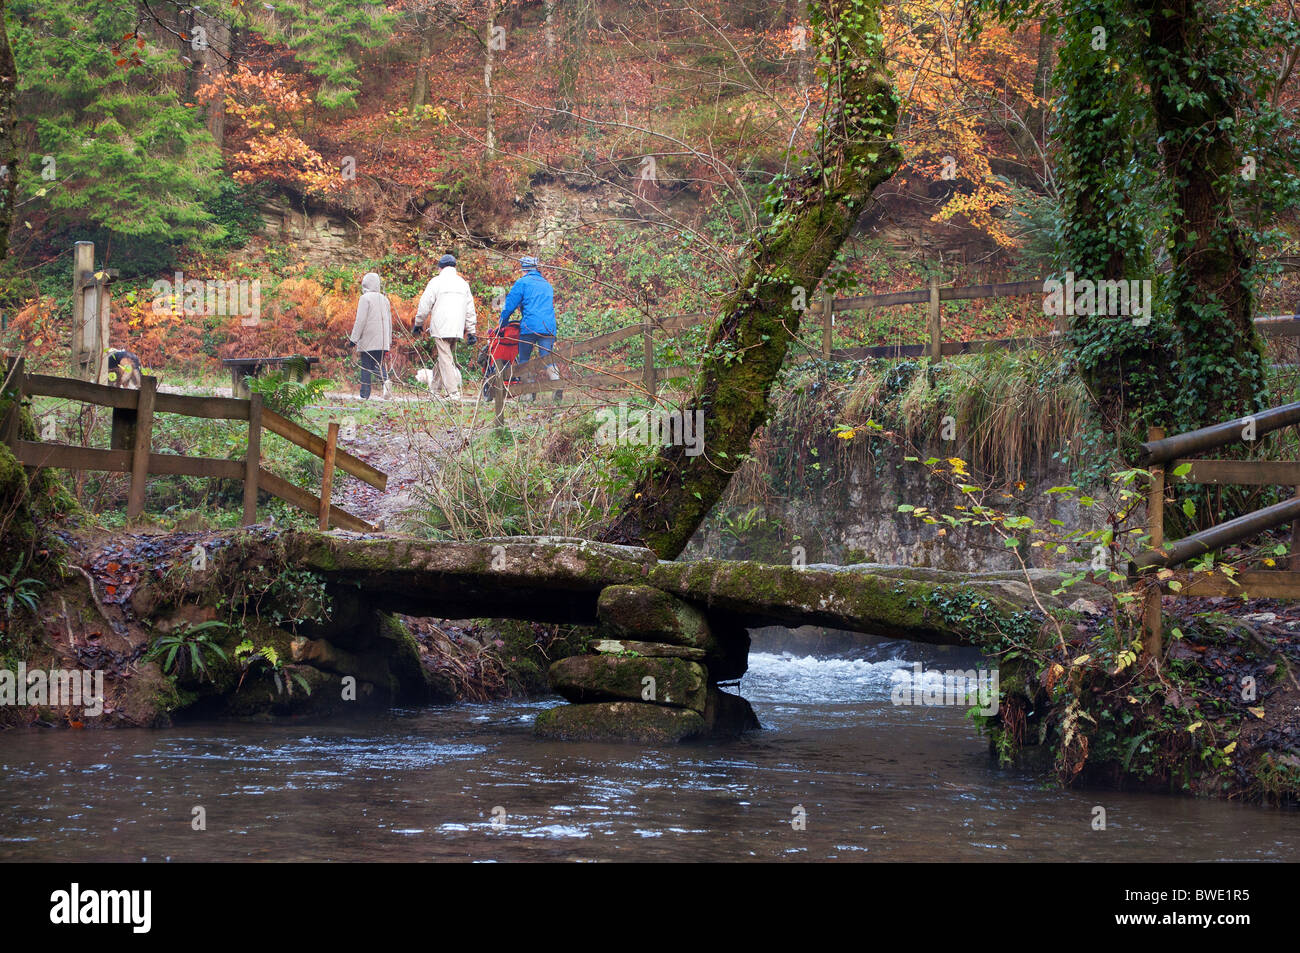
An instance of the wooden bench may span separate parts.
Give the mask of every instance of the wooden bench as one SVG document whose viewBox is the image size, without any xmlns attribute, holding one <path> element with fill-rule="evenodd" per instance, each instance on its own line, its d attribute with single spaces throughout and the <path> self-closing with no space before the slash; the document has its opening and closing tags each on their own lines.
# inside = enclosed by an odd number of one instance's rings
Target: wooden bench
<svg viewBox="0 0 1300 953">
<path fill-rule="evenodd" d="M 310 373 L 311 366 L 320 363 L 320 358 L 301 355 L 222 359 L 223 367 L 230 368 L 232 376 L 232 397 L 247 399 L 250 395 L 246 379 L 259 376 L 265 367 L 298 367 L 295 379 L 304 380 Z"/>
</svg>

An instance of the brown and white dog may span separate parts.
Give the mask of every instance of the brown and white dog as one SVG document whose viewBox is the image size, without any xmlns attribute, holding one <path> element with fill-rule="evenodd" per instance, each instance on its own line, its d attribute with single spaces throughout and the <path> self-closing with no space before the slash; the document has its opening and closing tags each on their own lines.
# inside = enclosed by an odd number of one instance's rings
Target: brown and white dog
<svg viewBox="0 0 1300 953">
<path fill-rule="evenodd" d="M 132 352 L 122 349 L 116 349 L 108 351 L 108 367 L 110 382 L 116 386 L 123 388 L 140 389 L 142 377 L 141 370 L 142 365 L 138 356 Z"/>
</svg>

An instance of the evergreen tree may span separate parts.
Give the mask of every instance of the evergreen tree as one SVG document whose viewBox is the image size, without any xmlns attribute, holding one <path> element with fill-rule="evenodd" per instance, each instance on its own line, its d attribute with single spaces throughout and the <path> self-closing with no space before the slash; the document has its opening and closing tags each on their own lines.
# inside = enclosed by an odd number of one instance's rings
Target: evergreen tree
<svg viewBox="0 0 1300 953">
<path fill-rule="evenodd" d="M 136 7 L 126 0 L 11 0 L 9 25 L 19 78 L 17 97 L 27 158 L 20 169 L 18 189 L 26 199 L 25 217 L 47 216 L 46 232 L 53 238 L 90 238 L 111 243 L 119 266 L 134 269 L 163 265 L 170 245 L 220 237 L 221 228 L 212 225 L 206 203 L 216 195 L 221 158 L 194 107 L 183 104 L 178 93 L 180 64 L 172 49 L 158 48 L 136 32 Z"/>
<path fill-rule="evenodd" d="M 273 4 L 275 15 L 272 29 L 263 31 L 268 39 L 282 43 L 291 49 L 295 58 L 322 80 L 315 100 L 325 108 L 354 106 L 360 85 L 358 56 L 361 50 L 375 47 L 386 41 L 398 18 L 380 6 L 360 3 L 354 0 L 279 0 Z"/>
</svg>

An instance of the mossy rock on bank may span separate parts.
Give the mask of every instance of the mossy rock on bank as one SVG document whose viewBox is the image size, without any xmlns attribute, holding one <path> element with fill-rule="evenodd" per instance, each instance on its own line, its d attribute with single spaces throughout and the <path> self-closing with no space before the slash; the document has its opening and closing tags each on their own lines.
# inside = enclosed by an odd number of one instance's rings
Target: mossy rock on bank
<svg viewBox="0 0 1300 953">
<path fill-rule="evenodd" d="M 704 615 L 698 609 L 663 591 L 649 586 L 627 585 L 613 585 L 602 590 L 597 603 L 597 615 L 603 630 L 615 637 L 703 649 L 707 652 L 717 648 L 717 642 Z"/>
<path fill-rule="evenodd" d="M 637 702 L 623 701 L 560 706 L 546 710 L 537 716 L 534 731 L 542 739 L 565 741 L 625 742 L 649 745 L 677 743 L 699 737 L 707 731 L 703 715 L 691 710 Z"/>
<path fill-rule="evenodd" d="M 687 708 L 701 713 L 705 710 L 707 671 L 699 664 L 681 659 L 602 655 L 571 656 L 552 665 L 549 673 L 552 689 L 571 702 L 580 703 L 614 700 L 626 700 Z"/>
</svg>

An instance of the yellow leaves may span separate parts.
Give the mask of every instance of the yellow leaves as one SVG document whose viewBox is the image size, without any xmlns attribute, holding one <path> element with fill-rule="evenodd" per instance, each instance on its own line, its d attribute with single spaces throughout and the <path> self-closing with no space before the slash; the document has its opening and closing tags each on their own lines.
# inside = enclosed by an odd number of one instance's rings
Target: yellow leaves
<svg viewBox="0 0 1300 953">
<path fill-rule="evenodd" d="M 1203 721 L 1196 721 L 1188 726 L 1186 730 L 1190 733 L 1193 733 L 1203 725 Z"/>
<path fill-rule="evenodd" d="M 847 428 L 835 434 L 839 439 L 846 440 L 851 440 L 856 434 L 856 430 L 852 428 Z"/>
<path fill-rule="evenodd" d="M 1265 709 L 1261 706 L 1259 707 L 1248 707 L 1248 712 L 1258 719 L 1262 720 L 1265 716 Z"/>
<path fill-rule="evenodd" d="M 1016 481 L 1014 485 L 1017 491 L 1023 491 L 1026 487 L 1026 483 L 1023 481 Z"/>
<path fill-rule="evenodd" d="M 1233 741 L 1222 749 L 1223 752 L 1226 756 L 1234 752 L 1237 746 L 1237 741 Z"/>
<path fill-rule="evenodd" d="M 1088 654 L 1084 654 L 1074 659 L 1071 664 L 1076 667 L 1087 663 L 1092 657 Z"/>
<path fill-rule="evenodd" d="M 959 458 L 948 458 L 946 462 L 951 466 L 954 474 L 958 476 L 969 476 L 967 469 L 967 462 Z"/>
<path fill-rule="evenodd" d="M 1263 560 L 1264 565 L 1271 568 L 1275 566 L 1276 562 L 1274 559 L 1265 557 Z"/>
</svg>

